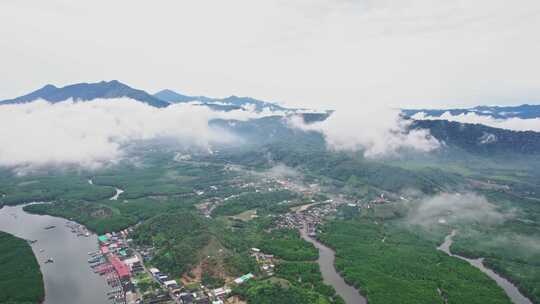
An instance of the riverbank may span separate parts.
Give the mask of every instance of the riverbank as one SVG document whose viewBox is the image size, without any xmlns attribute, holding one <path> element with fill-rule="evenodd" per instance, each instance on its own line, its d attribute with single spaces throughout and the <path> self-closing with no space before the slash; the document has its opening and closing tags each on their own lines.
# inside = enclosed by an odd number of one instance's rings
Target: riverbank
<svg viewBox="0 0 540 304">
<path fill-rule="evenodd" d="M 0 303 L 39 303 L 43 301 L 45 295 L 43 277 L 38 263 L 29 243 L 25 240 L 4 232 L 0 232 L 0 291 Z"/>
<path fill-rule="evenodd" d="M 61 218 L 44 215 L 36 215 L 25 212 L 21 206 L 4 206 L 0 211 L 0 231 L 4 231 L 24 239 L 32 241 L 31 248 L 41 269 L 43 276 L 45 296 L 43 304 L 69 304 L 75 302 L 81 304 L 110 303 L 106 295 L 109 289 L 104 279 L 90 270 L 87 265 L 88 252 L 95 250 L 97 243 L 97 236 L 90 233 L 86 236 L 77 236 L 77 232 L 72 232 L 74 225 L 79 225 Z"/>
<path fill-rule="evenodd" d="M 335 268 L 335 252 L 321 243 L 317 240 L 309 236 L 305 228 L 303 229 L 299 229 L 302 239 L 314 245 L 319 251 L 318 263 L 323 279 L 324 283 L 333 287 L 338 295 L 342 297 L 347 304 L 367 304 L 367 300 L 360 293 L 357 289 L 347 284 Z"/>
<path fill-rule="evenodd" d="M 457 230 L 452 230 L 450 234 L 445 237 L 445 240 L 437 249 L 444 252 L 450 256 L 458 258 L 468 262 L 470 264 L 480 270 L 497 283 L 497 285 L 501 287 L 514 304 L 533 304 L 531 300 L 524 296 L 514 284 L 494 271 L 486 267 L 483 262 L 483 258 L 473 259 L 458 255 L 452 253 L 450 249 L 453 242 L 453 237 L 457 234 Z"/>
</svg>

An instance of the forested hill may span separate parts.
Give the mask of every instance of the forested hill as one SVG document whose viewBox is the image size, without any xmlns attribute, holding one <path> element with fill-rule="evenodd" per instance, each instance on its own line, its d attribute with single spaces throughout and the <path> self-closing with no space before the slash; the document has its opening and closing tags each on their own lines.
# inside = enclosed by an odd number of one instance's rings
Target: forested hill
<svg viewBox="0 0 540 304">
<path fill-rule="evenodd" d="M 444 144 L 442 148 L 456 148 L 473 154 L 488 155 L 505 155 L 509 154 L 532 155 L 540 155 L 540 133 L 531 131 L 515 131 L 490 127 L 479 124 L 467 124 L 442 120 L 420 120 L 412 122 L 410 129 L 426 129 L 430 131 L 431 135 Z M 261 145 L 283 143 L 290 147 L 297 147 L 308 148 L 313 151 L 324 149 L 325 144 L 323 135 L 317 132 L 307 132 L 291 127 L 282 116 L 272 116 L 246 121 L 213 120 L 212 124 L 228 130 L 238 135 L 252 145 Z M 310 122 L 324 120 L 328 114 L 309 114 L 304 117 L 305 122 Z"/>
<path fill-rule="evenodd" d="M 491 154 L 495 155 L 500 154 L 516 153 L 530 155 L 540 155 L 540 133 L 531 131 L 515 131 L 490 127 L 479 124 L 467 124 L 442 120 L 419 120 L 412 123 L 411 128 L 416 129 L 428 129 L 434 137 L 449 147 L 457 147 L 471 153 L 487 154 Z"/>
</svg>

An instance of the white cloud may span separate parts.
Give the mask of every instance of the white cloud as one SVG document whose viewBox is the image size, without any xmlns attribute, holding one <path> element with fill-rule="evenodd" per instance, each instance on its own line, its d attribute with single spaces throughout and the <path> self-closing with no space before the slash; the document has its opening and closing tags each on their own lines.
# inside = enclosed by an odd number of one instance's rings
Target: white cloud
<svg viewBox="0 0 540 304">
<path fill-rule="evenodd" d="M 453 115 L 449 112 L 445 112 L 439 117 L 426 115 L 424 112 L 419 112 L 412 116 L 413 119 L 422 120 L 435 120 L 440 119 L 464 123 L 481 124 L 492 127 L 520 131 L 533 131 L 540 132 L 540 118 L 523 119 L 515 117 L 504 119 L 497 119 L 488 115 L 479 115 L 476 113 L 472 112 Z"/>
<path fill-rule="evenodd" d="M 335 150 L 363 150 L 366 157 L 378 157 L 396 153 L 402 148 L 408 148 L 426 152 L 438 148 L 439 144 L 435 138 L 431 137 L 428 131 L 424 130 L 416 130 L 406 131 L 408 126 L 409 122 L 401 118 L 399 110 L 384 108 L 368 108 L 364 109 L 346 108 L 343 107 L 336 110 L 329 118 L 324 121 L 305 125 L 300 117 L 290 117 L 290 126 L 299 128 L 305 131 L 315 131 L 320 132 L 324 135 L 328 148 Z"/>
<path fill-rule="evenodd" d="M 123 147 L 132 141 L 162 138 L 172 139 L 183 145 L 203 148 L 207 148 L 212 144 L 236 141 L 234 136 L 222 130 L 209 127 L 208 121 L 215 118 L 246 120 L 259 115 L 243 111 L 213 112 L 206 107 L 189 104 L 178 104 L 160 109 L 126 98 L 77 102 L 67 101 L 54 104 L 42 101 L 25 104 L 0 106 L 0 166 L 60 164 L 80 164 L 87 167 L 94 167 L 124 157 Z"/>
<path fill-rule="evenodd" d="M 485 197 L 472 193 L 458 194 L 441 193 L 441 194 L 423 199 L 409 210 L 407 219 L 410 224 L 425 226 L 429 226 L 443 223 L 451 225 L 462 224 L 470 224 L 477 223 L 489 225 L 498 224 L 503 222 L 515 216 L 513 211 L 505 213 L 499 211 L 497 207 L 489 202 Z"/>
</svg>

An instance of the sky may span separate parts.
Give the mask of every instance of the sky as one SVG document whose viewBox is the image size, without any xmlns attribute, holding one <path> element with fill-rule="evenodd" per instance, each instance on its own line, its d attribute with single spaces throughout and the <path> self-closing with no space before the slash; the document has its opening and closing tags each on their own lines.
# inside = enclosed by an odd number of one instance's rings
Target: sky
<svg viewBox="0 0 540 304">
<path fill-rule="evenodd" d="M 263 1 L 241 0 L 218 1 L 202 0 L 191 1 L 85 0 L 1 0 L 0 5 L 0 99 L 12 98 L 29 92 L 49 83 L 59 86 L 74 83 L 117 79 L 134 87 L 153 93 L 166 87 L 186 94 L 219 97 L 231 95 L 250 96 L 289 105 L 322 108 L 350 108 L 361 109 L 365 106 L 420 107 L 428 108 L 502 104 L 540 103 L 540 0 L 269 0 Z"/>
</svg>

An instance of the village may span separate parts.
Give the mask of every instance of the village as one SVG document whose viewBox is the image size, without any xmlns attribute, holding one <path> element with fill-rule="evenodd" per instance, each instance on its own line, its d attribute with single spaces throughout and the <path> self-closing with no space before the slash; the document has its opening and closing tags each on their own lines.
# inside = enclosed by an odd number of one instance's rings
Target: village
<svg viewBox="0 0 540 304">
<path fill-rule="evenodd" d="M 104 276 L 111 289 L 108 296 L 113 304 L 162 303 L 192 304 L 244 304 L 237 296 L 231 296 L 233 288 L 255 278 L 255 274 L 247 273 L 234 279 L 217 288 L 208 288 L 199 281 L 191 284 L 174 279 L 167 274 L 154 267 L 146 267 L 144 263 L 151 260 L 154 254 L 154 247 L 138 247 L 130 237 L 133 227 L 118 232 L 108 233 L 98 237 L 99 249 L 94 252 L 89 252 L 88 263 L 95 273 Z M 351 208 L 360 209 L 364 208 L 368 209 L 375 204 L 382 204 L 387 202 L 383 194 L 376 198 L 366 203 L 341 195 L 324 193 L 325 200 L 314 200 L 313 196 L 322 194 L 320 186 L 315 183 L 307 185 L 295 182 L 292 178 L 265 176 L 248 182 L 240 180 L 234 181 L 235 187 L 249 191 L 266 192 L 285 190 L 293 191 L 301 195 L 300 203 L 292 204 L 289 212 L 275 216 L 274 229 L 288 229 L 295 230 L 306 229 L 307 234 L 311 237 L 315 237 L 317 233 L 317 227 L 324 221 L 327 216 L 335 214 L 341 206 L 345 205 Z M 238 196 L 234 194 L 226 197 L 212 196 L 211 192 L 219 189 L 215 186 L 210 186 L 207 192 L 199 190 L 194 194 L 209 196 L 206 200 L 196 206 L 200 213 L 207 218 L 212 218 L 212 213 L 215 208 Z M 257 263 L 260 269 L 259 275 L 269 277 L 274 275 L 275 266 L 278 262 L 273 255 L 263 252 L 257 248 L 251 248 L 251 256 Z M 257 217 L 256 212 L 250 216 Z"/>
<path fill-rule="evenodd" d="M 210 289 L 200 284 L 188 288 L 155 267 L 146 268 L 144 262 L 150 259 L 152 255 L 152 248 L 147 248 L 140 251 L 131 246 L 133 241 L 128 237 L 132 229 L 126 229 L 116 233 L 108 233 L 98 237 L 100 248 L 94 252 L 89 252 L 88 263 L 95 273 L 102 275 L 106 280 L 111 289 L 108 295 L 112 303 L 117 304 L 158 303 L 199 304 L 210 304 L 243 303 L 238 299 L 233 297 L 228 299 L 233 287 L 246 282 L 256 277 L 251 273 L 247 273 L 235 279 L 230 283 L 218 288 Z M 271 276 L 273 268 L 272 257 L 261 252 L 256 248 L 252 248 L 252 256 L 259 262 L 262 271 Z"/>
</svg>

